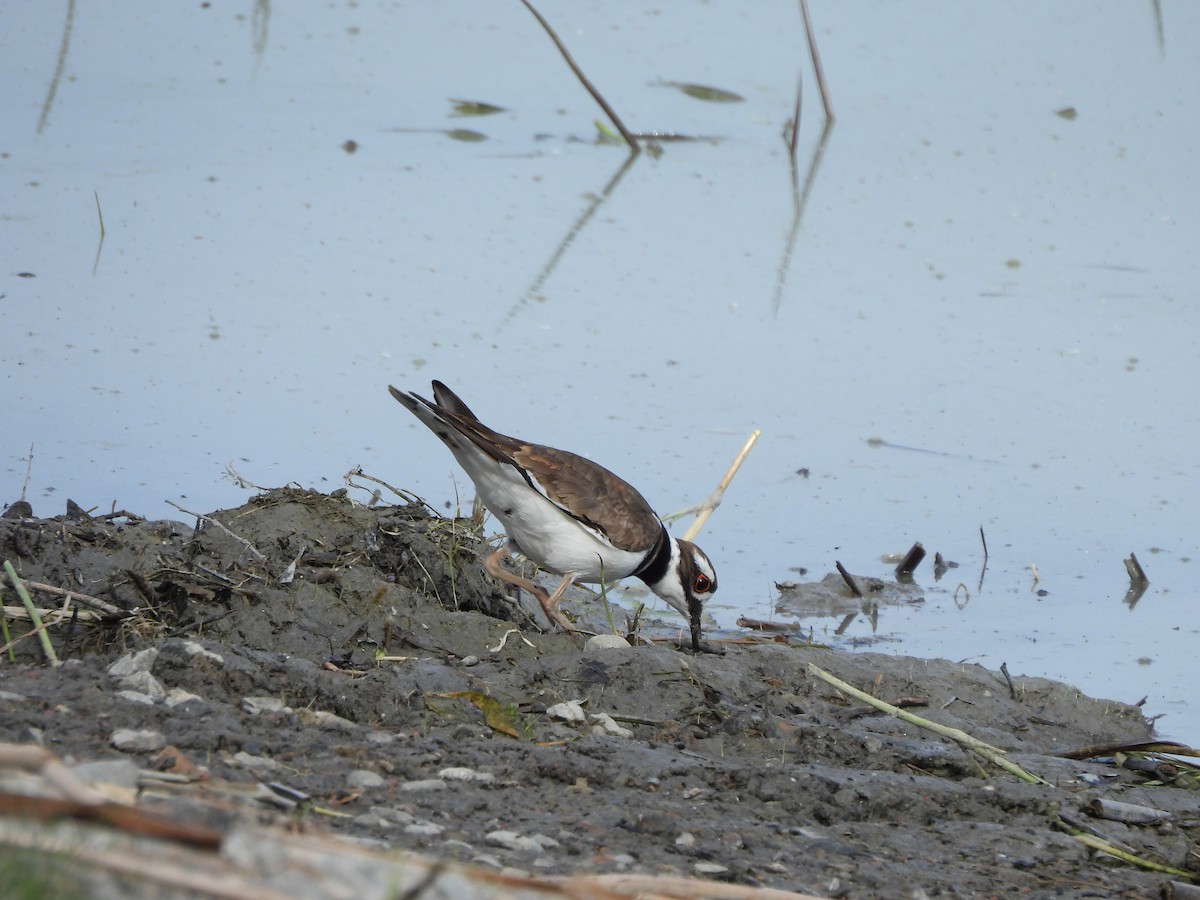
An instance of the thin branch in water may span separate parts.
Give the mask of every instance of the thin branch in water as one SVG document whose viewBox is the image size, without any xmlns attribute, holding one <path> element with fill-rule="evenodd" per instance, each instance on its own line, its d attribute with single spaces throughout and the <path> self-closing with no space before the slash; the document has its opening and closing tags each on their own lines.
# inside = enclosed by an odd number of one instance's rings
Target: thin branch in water
<svg viewBox="0 0 1200 900">
<path fill-rule="evenodd" d="M 25 501 L 27 489 L 31 478 L 31 473 L 34 456 L 34 445 L 32 442 L 27 460 L 27 466 L 19 500 Z"/>
<path fill-rule="evenodd" d="M 915 542 L 903 559 L 896 567 L 895 572 L 898 575 L 911 575 L 923 560 L 927 553 L 920 542 Z"/>
<path fill-rule="evenodd" d="M 1131 552 L 1129 558 L 1124 561 L 1132 586 L 1148 585 L 1149 581 L 1135 554 Z"/>
<path fill-rule="evenodd" d="M 839 561 L 835 561 L 835 565 L 838 571 L 855 596 L 861 599 L 866 599 L 855 578 L 851 575 Z"/>
<path fill-rule="evenodd" d="M 75 0 L 68 0 L 66 15 L 56 66 L 38 122 L 36 133 L 41 134 L 47 121 L 59 85 L 61 81 L 69 49 L 75 11 Z"/>
<path fill-rule="evenodd" d="M 756 444 L 762 433 L 760 429 L 755 429 L 748 438 L 712 494 L 701 503 L 699 511 L 695 519 L 684 534 L 684 539 L 690 541 L 696 536 L 723 499 L 723 495 L 748 455 Z"/>
<path fill-rule="evenodd" d="M 985 564 L 989 557 L 985 534 L 982 526 L 980 526 L 979 531 L 984 554 Z"/>
<path fill-rule="evenodd" d="M 528 0 L 520 0 L 538 21 L 554 43 L 573 72 L 582 84 L 604 111 L 629 147 L 631 154 L 636 155 L 641 149 L 634 136 L 627 128 L 614 110 L 581 70 L 564 44 L 548 22 Z"/>
<path fill-rule="evenodd" d="M 792 122 L 792 126 L 789 143 L 789 151 L 794 165 L 797 157 L 798 139 L 800 127 L 800 123 L 802 100 L 803 79 L 801 74 L 798 78 L 796 97 Z"/>
<path fill-rule="evenodd" d="M 834 117 L 822 65 L 816 43 L 811 18 L 808 7 L 807 0 L 800 0 L 800 5 L 812 61 L 826 117 L 829 122 L 834 121 Z"/>
<path fill-rule="evenodd" d="M 95 275 L 106 235 L 106 231 L 99 199 L 98 192 L 94 190 L 94 194 L 99 223 L 100 231 L 99 239 L 93 267 L 93 275 Z"/>
</svg>

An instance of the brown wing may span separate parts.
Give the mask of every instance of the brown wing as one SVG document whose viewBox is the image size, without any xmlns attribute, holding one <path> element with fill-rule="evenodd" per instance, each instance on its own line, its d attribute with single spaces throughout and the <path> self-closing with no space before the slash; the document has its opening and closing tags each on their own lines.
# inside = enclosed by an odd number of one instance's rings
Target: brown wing
<svg viewBox="0 0 1200 900">
<path fill-rule="evenodd" d="M 498 462 L 514 465 L 535 490 L 540 490 L 551 501 L 576 518 L 604 533 L 618 549 L 641 551 L 653 546 L 661 534 L 662 526 L 652 508 L 634 488 L 606 468 L 571 452 L 529 443 L 494 431 L 482 423 L 462 400 L 440 381 L 433 381 L 434 404 L 416 394 L 402 392 L 388 386 L 394 398 L 416 413 L 420 404 Z"/>
<path fill-rule="evenodd" d="M 641 551 L 652 548 L 663 529 L 655 513 L 639 492 L 606 468 L 571 452 L 521 442 L 495 435 L 503 440 L 512 441 L 511 457 L 535 479 L 549 499 L 573 515 L 605 533 L 614 546 L 624 550 Z"/>
</svg>

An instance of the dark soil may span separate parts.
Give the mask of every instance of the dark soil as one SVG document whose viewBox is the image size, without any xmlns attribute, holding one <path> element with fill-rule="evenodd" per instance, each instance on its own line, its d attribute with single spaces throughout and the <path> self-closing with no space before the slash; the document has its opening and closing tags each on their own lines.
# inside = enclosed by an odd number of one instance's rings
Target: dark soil
<svg viewBox="0 0 1200 900">
<path fill-rule="evenodd" d="M 832 896 L 1151 896 L 1172 878 L 1097 854 L 1068 833 L 1068 823 L 1094 830 L 1138 856 L 1177 868 L 1197 870 L 1197 794 L 1100 761 L 1073 761 L 1054 755 L 1074 747 L 1149 739 L 1153 730 L 1136 707 L 1086 697 L 1070 686 L 1033 677 L 1004 678 L 979 666 L 773 643 L 720 643 L 725 653 L 693 655 L 666 643 L 596 649 L 577 636 L 547 633 L 480 571 L 482 544 L 466 522 L 432 516 L 420 505 L 367 508 L 347 498 L 289 489 L 268 492 L 237 509 L 212 513 L 200 528 L 128 517 L 0 518 L 0 547 L 24 580 L 80 590 L 134 614 L 101 622 L 66 621 L 48 629 L 63 666 L 48 666 L 36 636 L 22 640 L 0 664 L 0 741 L 42 744 L 70 763 L 120 758 L 201 778 L 138 801 L 226 828 L 238 817 L 350 835 L 443 858 L 546 875 L 624 871 L 683 875 Z M 991 743 L 1054 786 L 1027 784 L 928 731 L 875 712 L 807 673 L 809 662 L 886 701 L 916 700 L 918 714 Z M 1090 818 L 1090 803 L 1101 796 L 1167 811 L 1159 824 L 1131 825 Z M 564 606 L 598 630 L 612 630 L 601 602 L 576 598 Z M 200 790 L 246 798 L 219 815 L 195 803 Z M 586 721 L 571 723 L 547 712 L 565 701 L 579 701 Z M 63 599 L 36 593 L 38 606 L 58 607 Z M 9 618 L 12 637 L 30 630 L 28 623 Z M 5 579 L 4 604 L 20 605 Z"/>
</svg>

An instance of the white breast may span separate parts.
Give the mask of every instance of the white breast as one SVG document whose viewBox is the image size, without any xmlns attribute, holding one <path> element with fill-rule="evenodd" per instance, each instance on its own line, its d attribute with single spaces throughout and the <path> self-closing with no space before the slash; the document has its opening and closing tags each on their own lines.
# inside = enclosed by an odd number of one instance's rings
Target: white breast
<svg viewBox="0 0 1200 900">
<path fill-rule="evenodd" d="M 471 477 L 484 504 L 502 524 L 509 537 L 517 543 L 525 556 L 549 571 L 559 574 L 574 573 L 578 580 L 589 582 L 614 581 L 629 576 L 642 564 L 645 553 L 625 551 L 612 546 L 605 537 L 571 516 L 529 485 L 515 467 L 492 459 L 469 448 L 451 448 L 457 459 Z"/>
</svg>

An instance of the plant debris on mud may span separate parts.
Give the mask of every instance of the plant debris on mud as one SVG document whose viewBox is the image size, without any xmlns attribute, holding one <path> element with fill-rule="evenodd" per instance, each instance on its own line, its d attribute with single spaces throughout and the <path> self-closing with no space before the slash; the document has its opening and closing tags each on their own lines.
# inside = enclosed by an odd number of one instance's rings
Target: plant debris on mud
<svg viewBox="0 0 1200 900">
<path fill-rule="evenodd" d="M 109 611 L 33 588 L 58 665 L 51 665 L 7 577 L 2 580 L 9 648 L 0 662 L 0 741 L 47 749 L 107 799 L 99 806 L 63 801 L 41 807 L 11 758 L 0 757 L 0 864 L 39 848 L 25 816 L 121 831 L 121 817 L 95 812 L 115 806 L 220 837 L 205 852 L 289 896 L 399 896 L 409 889 L 395 882 L 367 886 L 344 871 L 330 890 L 328 866 L 244 860 L 265 833 L 297 832 L 537 878 L 622 874 L 705 879 L 688 896 L 744 896 L 751 887 L 857 898 L 1020 893 L 1029 896 L 1147 896 L 1198 871 L 1196 792 L 1120 765 L 1112 752 L 1082 761 L 1061 755 L 1080 748 L 1152 740 L 1152 729 L 1137 707 L 1083 696 L 1071 686 L 1034 677 L 1004 678 L 977 665 L 761 642 L 728 643 L 721 654 L 692 655 L 660 642 L 587 644 L 580 636 L 542 632 L 530 612 L 482 574 L 478 560 L 486 547 L 468 521 L 438 517 L 422 505 L 364 507 L 347 496 L 280 488 L 187 525 L 132 516 L 36 518 L 25 508 L 0 518 L 0 546 L 22 581 L 76 592 L 107 603 Z M 872 695 L 992 744 L 1049 785 L 1022 782 L 936 734 L 875 711 L 808 673 L 810 662 Z M 100 876 L 81 862 L 58 873 L 58 894 L 160 896 L 130 872 Z M 1117 800 L 1162 813 L 1150 822 L 1095 817 L 1098 800 Z M 613 631 L 614 612 L 598 600 L 566 602 L 592 630 Z M 205 896 L 178 878 L 172 896 Z M 1098 842 L 1126 851 L 1134 863 L 1095 848 Z M 187 840 L 168 831 L 157 834 L 166 848 Z"/>
</svg>

